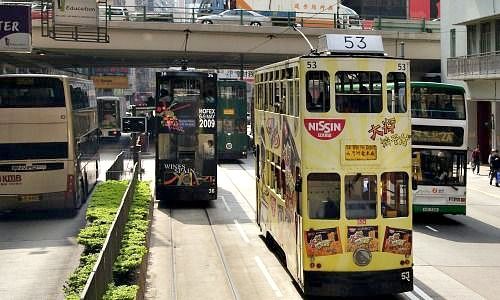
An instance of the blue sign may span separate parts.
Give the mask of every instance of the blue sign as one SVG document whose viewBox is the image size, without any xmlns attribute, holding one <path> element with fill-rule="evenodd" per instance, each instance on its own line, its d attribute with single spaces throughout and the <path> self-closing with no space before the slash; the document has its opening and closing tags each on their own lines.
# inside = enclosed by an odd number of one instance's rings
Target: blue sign
<svg viewBox="0 0 500 300">
<path fill-rule="evenodd" d="M 32 39 L 31 32 L 32 34 L 31 17 L 31 7 L 26 5 L 0 5 L 0 52 L 31 52 L 32 46 Z"/>
</svg>

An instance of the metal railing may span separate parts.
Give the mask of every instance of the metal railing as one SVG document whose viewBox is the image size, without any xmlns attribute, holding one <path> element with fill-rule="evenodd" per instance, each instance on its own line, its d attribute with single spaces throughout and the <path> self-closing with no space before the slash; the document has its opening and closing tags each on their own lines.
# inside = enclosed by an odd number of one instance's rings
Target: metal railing
<svg viewBox="0 0 500 300">
<path fill-rule="evenodd" d="M 123 196 L 121 203 L 114 220 L 108 232 L 106 239 L 100 252 L 97 260 L 82 292 L 80 295 L 80 299 L 85 300 L 95 300 L 102 299 L 102 297 L 106 291 L 109 283 L 113 282 L 113 266 L 116 259 L 119 254 L 124 230 L 127 222 L 130 207 L 135 191 L 139 176 L 140 169 L 136 163 L 133 172 L 133 177 L 128 186 Z"/>
<path fill-rule="evenodd" d="M 495 75 L 500 74 L 500 52 L 493 52 L 481 54 L 450 58 L 447 59 L 447 73 L 449 77 L 460 77 L 462 78 L 469 77 L 473 78 L 478 76 Z"/>
<path fill-rule="evenodd" d="M 219 19 L 214 16 L 222 11 L 208 13 L 199 11 L 199 8 L 190 8 L 171 6 L 120 6 L 120 10 L 126 10 L 125 14 L 118 11 L 119 14 L 112 14 L 111 6 L 108 6 L 106 10 L 101 9 L 101 14 L 99 18 L 102 21 L 107 20 L 108 22 L 119 21 L 146 22 L 189 23 L 247 25 L 264 26 L 288 26 L 293 25 L 316 28 L 363 29 L 391 30 L 413 32 L 439 32 L 440 26 L 440 22 L 423 19 L 406 19 L 376 18 L 369 20 L 364 20 L 355 15 L 341 14 L 337 15 L 335 12 L 327 11 L 322 11 L 315 13 L 300 11 L 255 11 L 268 19 L 265 21 L 253 20 L 243 16 L 245 10 L 239 10 L 239 14 L 230 19 Z"/>
<path fill-rule="evenodd" d="M 113 163 L 110 168 L 106 171 L 106 180 L 121 180 L 123 176 L 124 170 L 124 153 L 122 150 L 116 157 Z"/>
</svg>

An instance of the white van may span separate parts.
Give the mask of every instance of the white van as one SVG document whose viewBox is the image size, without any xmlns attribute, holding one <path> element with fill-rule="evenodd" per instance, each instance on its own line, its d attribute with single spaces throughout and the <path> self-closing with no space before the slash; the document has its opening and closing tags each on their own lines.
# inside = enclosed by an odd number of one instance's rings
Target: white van
<svg viewBox="0 0 500 300">
<path fill-rule="evenodd" d="M 129 19 L 129 12 L 126 7 L 110 6 L 99 6 L 99 20 L 118 21 L 128 21 Z"/>
</svg>

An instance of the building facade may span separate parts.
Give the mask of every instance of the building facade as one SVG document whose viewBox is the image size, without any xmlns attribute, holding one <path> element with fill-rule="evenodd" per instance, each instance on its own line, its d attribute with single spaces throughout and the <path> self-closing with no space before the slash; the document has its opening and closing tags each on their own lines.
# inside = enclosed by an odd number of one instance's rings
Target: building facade
<svg viewBox="0 0 500 300">
<path fill-rule="evenodd" d="M 479 143 L 483 162 L 487 162 L 487 156 L 491 149 L 500 147 L 500 16 L 500 0 L 445 0 L 440 2 L 441 8 L 441 60 L 443 81 L 453 83 L 461 83 L 467 90 L 467 104 L 469 120 L 469 148 L 473 149 Z"/>
</svg>

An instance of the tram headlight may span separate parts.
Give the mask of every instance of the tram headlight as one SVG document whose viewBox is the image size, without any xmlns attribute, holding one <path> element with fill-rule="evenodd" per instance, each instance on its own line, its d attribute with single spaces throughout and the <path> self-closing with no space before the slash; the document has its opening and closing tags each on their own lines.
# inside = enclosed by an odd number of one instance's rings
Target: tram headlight
<svg viewBox="0 0 500 300">
<path fill-rule="evenodd" d="M 227 148 L 225 149 L 231 150 L 233 146 L 232 143 L 226 143 L 225 147 Z"/>
<path fill-rule="evenodd" d="M 353 258 L 356 265 L 361 266 L 365 266 L 369 264 L 371 262 L 372 256 L 371 252 L 369 250 L 362 248 L 358 248 L 360 249 L 355 250 L 353 254 Z"/>
</svg>

